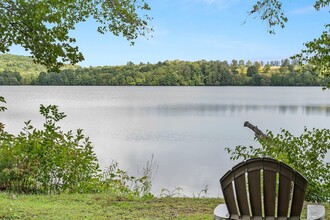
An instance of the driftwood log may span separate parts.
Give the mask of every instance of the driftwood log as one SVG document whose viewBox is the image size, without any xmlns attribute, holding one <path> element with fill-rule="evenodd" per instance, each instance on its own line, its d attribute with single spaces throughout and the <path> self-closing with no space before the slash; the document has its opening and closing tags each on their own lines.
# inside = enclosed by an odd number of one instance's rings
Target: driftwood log
<svg viewBox="0 0 330 220">
<path fill-rule="evenodd" d="M 244 124 L 244 127 L 247 127 L 251 129 L 255 134 L 256 138 L 261 139 L 265 139 L 269 137 L 264 133 L 256 126 L 255 126 L 249 122 L 247 120 Z"/>
</svg>

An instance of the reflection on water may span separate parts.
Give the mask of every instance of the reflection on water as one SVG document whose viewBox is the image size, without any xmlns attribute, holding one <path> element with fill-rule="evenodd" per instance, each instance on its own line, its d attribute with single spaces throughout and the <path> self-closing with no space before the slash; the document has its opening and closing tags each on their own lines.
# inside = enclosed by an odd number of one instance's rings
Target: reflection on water
<svg viewBox="0 0 330 220">
<path fill-rule="evenodd" d="M 173 116 L 192 115 L 206 116 L 215 115 L 221 115 L 229 113 L 232 114 L 238 114 L 246 112 L 256 112 L 260 111 L 273 112 L 283 114 L 297 114 L 297 113 L 309 115 L 323 115 L 330 116 L 330 105 L 254 105 L 220 104 L 176 104 L 174 105 L 169 105 L 147 106 L 138 107 L 134 106 L 128 107 L 121 107 L 117 110 L 124 111 L 128 111 L 133 112 L 135 111 L 148 114 L 153 113 L 161 115 L 169 115 Z"/>
<path fill-rule="evenodd" d="M 191 132 L 186 132 L 164 131 L 161 132 L 157 131 L 150 131 L 147 133 L 142 131 L 132 130 L 127 130 L 123 131 L 119 131 L 112 135 L 116 137 L 116 138 L 128 140 L 126 141 L 149 141 L 153 142 L 172 143 L 177 143 L 194 142 L 192 141 L 201 142 L 211 142 L 215 140 L 212 136 L 199 134 L 200 135 L 197 135 Z"/>
<path fill-rule="evenodd" d="M 324 113 L 328 116 L 330 113 L 330 106 L 325 106 L 319 105 L 321 106 L 305 106 L 306 115 L 307 114 L 312 114 L 316 113 L 320 114 L 324 114 Z"/>
<path fill-rule="evenodd" d="M 161 189 L 166 188 L 171 190 L 177 187 L 183 187 L 185 195 L 190 196 L 199 192 L 208 184 L 210 196 L 221 195 L 219 184 L 219 178 L 237 162 L 230 161 L 229 156 L 223 148 L 241 145 L 256 145 L 253 132 L 243 126 L 244 121 L 250 121 L 264 131 L 270 130 L 277 134 L 282 127 L 297 135 L 303 131 L 304 126 L 311 128 L 316 127 L 320 128 L 329 127 L 330 101 L 330 91 L 323 92 L 320 88 L 286 87 L 138 87 L 15 87 L 0 87 L 0 95 L 6 98 L 8 111 L 0 114 L 0 121 L 5 123 L 7 131 L 17 134 L 24 125 L 23 121 L 32 120 L 33 125 L 40 127 L 44 122 L 38 111 L 39 105 L 57 104 L 68 116 L 60 123 L 64 130 L 83 128 L 86 135 L 90 137 L 101 165 L 106 167 L 112 159 L 118 161 L 121 167 L 134 176 L 137 171 L 137 166 L 142 167 L 152 154 L 159 167 L 157 174 L 153 181 L 153 187 L 152 192 L 159 195 Z"/>
</svg>

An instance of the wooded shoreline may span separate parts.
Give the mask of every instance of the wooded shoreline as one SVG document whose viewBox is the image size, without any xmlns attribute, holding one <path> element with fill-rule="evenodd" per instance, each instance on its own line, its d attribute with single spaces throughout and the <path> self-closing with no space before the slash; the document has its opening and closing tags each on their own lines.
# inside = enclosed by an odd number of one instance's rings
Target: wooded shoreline
<svg viewBox="0 0 330 220">
<path fill-rule="evenodd" d="M 312 66 L 300 66 L 295 61 L 285 60 L 265 63 L 261 61 L 257 62 L 232 60 L 230 63 L 226 61 L 207 61 L 203 60 L 194 62 L 177 60 L 160 62 L 155 64 L 147 63 L 143 63 L 135 64 L 129 61 L 126 65 L 116 66 L 88 67 L 72 66 L 65 66 L 59 73 L 55 72 L 47 72 L 43 66 L 34 64 L 30 58 L 21 56 L 7 55 L 0 55 L 0 85 L 69 85 L 73 86 L 77 85 L 108 86 L 324 86 L 328 84 L 330 80 L 326 78 L 319 77 L 319 73 L 314 70 Z"/>
</svg>

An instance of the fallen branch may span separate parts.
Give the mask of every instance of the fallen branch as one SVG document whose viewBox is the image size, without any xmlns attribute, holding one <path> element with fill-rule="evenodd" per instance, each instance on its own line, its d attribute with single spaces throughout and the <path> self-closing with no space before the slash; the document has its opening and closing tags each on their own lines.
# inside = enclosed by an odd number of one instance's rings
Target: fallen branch
<svg viewBox="0 0 330 220">
<path fill-rule="evenodd" d="M 255 126 L 249 122 L 247 120 L 244 124 L 244 127 L 248 127 L 249 128 L 255 133 L 255 137 L 259 139 L 264 139 L 269 138 L 268 136 L 259 129 L 257 128 L 259 127 Z"/>
</svg>

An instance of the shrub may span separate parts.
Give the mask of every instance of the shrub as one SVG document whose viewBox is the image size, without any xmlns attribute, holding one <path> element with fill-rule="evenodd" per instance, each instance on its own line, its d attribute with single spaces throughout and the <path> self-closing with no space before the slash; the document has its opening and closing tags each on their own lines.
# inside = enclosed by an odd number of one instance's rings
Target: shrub
<svg viewBox="0 0 330 220">
<path fill-rule="evenodd" d="M 42 130 L 37 130 L 32 126 L 30 121 L 25 122 L 25 126 L 17 136 L 10 134 L 4 130 L 4 124 L 0 123 L 0 190 L 12 191 L 18 193 L 42 193 L 46 194 L 67 192 L 72 193 L 103 192 L 108 192 L 119 195 L 145 197 L 154 197 L 150 192 L 151 186 L 152 168 L 156 165 L 153 161 L 153 157 L 147 162 L 146 167 L 142 169 L 142 177 L 129 176 L 127 172 L 119 169 L 118 163 L 112 163 L 103 173 L 99 168 L 98 161 L 89 138 L 82 133 L 82 129 L 77 129 L 75 133 L 73 131 L 63 132 L 57 123 L 66 117 L 64 113 L 58 111 L 58 107 L 54 105 L 45 106 L 40 105 L 40 113 L 45 117 L 45 122 Z M 0 112 L 6 110 L 5 106 L 0 106 Z M 0 103 L 5 103 L 5 99 L 0 96 Z"/>
<path fill-rule="evenodd" d="M 3 98 L 5 97 L 0 96 L 0 103 L 6 103 L 5 99 Z M 4 130 L 4 124 L 0 122 L 0 132 Z M 0 112 L 2 112 L 6 110 L 6 107 L 2 106 L 0 106 Z"/>
<path fill-rule="evenodd" d="M 57 106 L 53 105 L 46 107 L 41 104 L 40 112 L 45 118 L 45 122 L 42 130 L 37 130 L 31 125 L 30 121 L 26 122 L 22 132 L 15 136 L 2 130 L 0 137 L 0 188 L 3 190 L 12 190 L 17 192 L 32 193 L 58 193 L 66 191 L 71 192 L 83 192 L 89 190 L 89 186 L 93 179 L 97 178 L 99 165 L 91 143 L 84 135 L 81 129 L 77 129 L 75 133 L 71 131 L 64 133 L 56 123 L 67 116 L 63 113 L 59 112 Z"/>
<path fill-rule="evenodd" d="M 119 168 L 118 163 L 114 161 L 107 167 L 105 169 L 102 175 L 100 189 L 100 191 L 105 192 L 109 191 L 114 194 L 121 196 L 128 196 L 149 198 L 153 198 L 153 195 L 150 193 L 151 187 L 152 170 L 154 167 L 153 158 L 149 161 L 148 161 L 146 166 L 147 167 L 143 168 L 141 177 L 130 176 L 127 172 Z"/>
<path fill-rule="evenodd" d="M 269 131 L 267 133 L 268 138 L 256 139 L 261 145 L 261 147 L 255 147 L 237 146 L 234 150 L 227 148 L 226 149 L 231 156 L 230 160 L 247 159 L 257 157 L 268 157 L 276 159 L 285 163 L 301 173 L 308 181 L 307 191 L 305 200 L 309 201 L 320 202 L 330 202 L 330 162 L 323 162 L 330 147 L 330 129 L 319 129 L 313 128 L 311 131 L 304 127 L 304 132 L 299 136 L 294 136 L 288 130 L 283 129 L 280 134 L 275 135 Z"/>
</svg>

